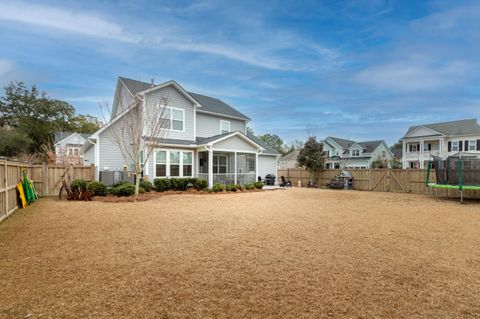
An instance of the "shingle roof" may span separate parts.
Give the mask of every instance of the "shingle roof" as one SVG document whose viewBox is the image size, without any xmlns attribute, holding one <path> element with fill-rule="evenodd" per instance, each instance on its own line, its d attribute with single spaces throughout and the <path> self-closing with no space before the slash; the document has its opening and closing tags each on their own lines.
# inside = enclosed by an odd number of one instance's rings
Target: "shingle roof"
<svg viewBox="0 0 480 319">
<path fill-rule="evenodd" d="M 201 104 L 201 109 L 199 109 L 200 112 L 203 111 L 215 113 L 230 116 L 241 118 L 246 120 L 250 120 L 250 118 L 235 109 L 231 106 L 220 100 L 219 99 L 192 92 L 187 92 L 189 95 Z M 151 83 L 148 83 L 128 78 L 122 77 L 118 78 L 124 83 L 127 88 L 132 94 L 136 94 L 151 88 L 153 87 Z"/>
<path fill-rule="evenodd" d="M 334 137 L 326 137 L 332 139 L 334 141 L 343 148 L 349 148 L 353 143 L 354 145 L 355 141 Z"/>
<path fill-rule="evenodd" d="M 266 150 L 262 153 L 267 154 L 277 155 L 280 153 L 272 147 L 256 136 L 251 134 L 248 134 L 246 135 L 256 143 L 263 147 Z"/>
<path fill-rule="evenodd" d="M 362 146 L 364 154 L 365 153 L 372 153 L 382 142 L 383 144 L 383 140 L 375 140 L 377 141 L 372 141 L 358 142 L 359 145 Z"/>
<path fill-rule="evenodd" d="M 171 139 L 161 139 L 145 136 L 142 138 L 146 141 L 155 141 L 160 142 L 163 144 L 182 145 L 188 146 L 191 145 L 195 145 L 198 143 L 195 141 L 191 140 Z"/>
<path fill-rule="evenodd" d="M 218 139 L 231 134 L 233 132 L 227 132 L 229 133 L 224 133 L 215 135 L 210 137 L 205 138 L 199 137 L 197 137 L 197 143 L 201 145 L 202 144 L 206 144 L 212 141 L 214 141 Z"/>
<path fill-rule="evenodd" d="M 480 134 L 480 125 L 478 124 L 476 119 L 466 119 L 464 120 L 460 120 L 438 123 L 425 124 L 421 125 L 411 126 L 405 135 L 406 136 L 419 127 L 426 127 L 446 135 L 452 136 L 455 135 Z"/>
<path fill-rule="evenodd" d="M 298 150 L 295 150 L 291 152 L 280 158 L 280 160 L 286 161 L 291 160 L 296 160 L 298 156 L 299 152 Z"/>
</svg>

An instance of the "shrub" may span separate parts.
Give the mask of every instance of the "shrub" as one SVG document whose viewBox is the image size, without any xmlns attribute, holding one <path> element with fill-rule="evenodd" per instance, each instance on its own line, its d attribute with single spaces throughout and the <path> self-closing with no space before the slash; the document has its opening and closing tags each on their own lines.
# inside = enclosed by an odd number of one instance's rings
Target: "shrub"
<svg viewBox="0 0 480 319">
<path fill-rule="evenodd" d="M 251 190 L 255 189 L 255 185 L 252 183 L 248 183 L 250 184 L 246 184 L 244 185 L 245 189 L 250 190 Z"/>
<path fill-rule="evenodd" d="M 237 185 L 233 184 L 227 184 L 225 188 L 227 192 L 228 191 L 231 192 L 236 192 L 237 190 Z"/>
<path fill-rule="evenodd" d="M 234 185 L 236 186 L 237 190 L 242 191 L 246 188 L 242 185 L 238 184 Z"/>
<path fill-rule="evenodd" d="M 225 189 L 225 185 L 217 183 L 215 183 L 212 188 L 212 192 L 221 192 Z"/>
<path fill-rule="evenodd" d="M 83 192 L 87 190 L 87 182 L 83 179 L 76 179 L 72 181 L 70 185 L 72 191 Z"/>
<path fill-rule="evenodd" d="M 143 194 L 143 193 L 147 192 L 146 189 L 140 186 L 139 189 L 139 194 Z"/>
<path fill-rule="evenodd" d="M 155 188 L 157 192 L 162 192 L 171 189 L 171 184 L 170 179 L 164 178 L 155 178 L 154 181 Z"/>
<path fill-rule="evenodd" d="M 97 196 L 105 196 L 107 193 L 107 188 L 102 182 L 96 181 L 92 181 L 94 182 L 89 183 L 87 189 L 92 192 Z"/>
<path fill-rule="evenodd" d="M 264 185 L 264 183 L 262 182 L 255 182 L 254 185 L 255 188 L 258 189 L 262 189 Z"/>
<path fill-rule="evenodd" d="M 196 178 L 195 181 L 194 185 L 197 190 L 206 190 L 204 189 L 208 188 L 208 181 L 204 179 L 198 178 Z"/>
<path fill-rule="evenodd" d="M 116 188 L 123 185 L 129 185 L 131 184 L 127 181 L 120 181 L 111 185 L 112 188 Z"/>
<path fill-rule="evenodd" d="M 149 181 L 148 181 L 145 180 L 140 182 L 140 187 L 144 189 L 144 191 L 149 192 L 154 188 L 153 184 Z"/>
<path fill-rule="evenodd" d="M 129 196 L 134 195 L 135 191 L 135 186 L 131 184 L 124 184 L 113 188 L 116 189 L 116 196 Z"/>
</svg>

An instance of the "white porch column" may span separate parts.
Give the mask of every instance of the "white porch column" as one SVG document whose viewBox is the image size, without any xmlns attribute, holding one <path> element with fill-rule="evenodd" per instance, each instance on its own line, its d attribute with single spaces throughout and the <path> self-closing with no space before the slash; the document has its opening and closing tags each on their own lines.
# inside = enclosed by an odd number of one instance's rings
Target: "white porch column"
<svg viewBox="0 0 480 319">
<path fill-rule="evenodd" d="M 407 159 L 407 153 L 408 151 L 406 141 L 402 141 L 402 168 L 405 169 L 407 168 L 407 162 L 406 157 Z"/>
<path fill-rule="evenodd" d="M 235 150 L 234 155 L 234 184 L 237 184 L 237 153 Z"/>
<path fill-rule="evenodd" d="M 422 139 L 420 142 L 420 150 L 419 155 L 420 153 L 419 157 L 420 169 L 423 169 L 424 167 L 424 142 Z"/>
<path fill-rule="evenodd" d="M 256 176 L 255 181 L 258 181 L 258 152 L 257 150 L 256 155 L 255 168 L 256 172 Z"/>
<path fill-rule="evenodd" d="M 444 141 L 442 137 L 440 140 L 439 138 L 439 156 L 443 156 L 443 153 Z"/>
<path fill-rule="evenodd" d="M 209 187 L 212 187 L 213 185 L 213 151 L 212 147 L 210 147 L 208 153 L 208 183 Z"/>
</svg>

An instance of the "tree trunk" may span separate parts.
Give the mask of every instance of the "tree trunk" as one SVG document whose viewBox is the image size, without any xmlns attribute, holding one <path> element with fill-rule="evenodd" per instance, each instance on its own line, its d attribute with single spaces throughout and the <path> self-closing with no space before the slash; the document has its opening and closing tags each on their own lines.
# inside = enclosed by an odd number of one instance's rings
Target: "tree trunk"
<svg viewBox="0 0 480 319">
<path fill-rule="evenodd" d="M 135 173 L 135 195 L 136 197 L 139 193 L 140 181 L 140 175 L 142 174 L 138 173 Z"/>
</svg>

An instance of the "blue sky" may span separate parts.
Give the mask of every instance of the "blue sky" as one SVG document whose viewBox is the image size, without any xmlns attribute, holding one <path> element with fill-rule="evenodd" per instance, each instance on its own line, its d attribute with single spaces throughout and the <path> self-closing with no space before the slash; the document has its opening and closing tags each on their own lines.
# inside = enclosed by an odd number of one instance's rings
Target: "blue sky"
<svg viewBox="0 0 480 319">
<path fill-rule="evenodd" d="M 117 75 L 148 81 L 153 78 L 157 84 L 173 78 L 188 90 L 221 98 L 252 118 L 250 125 L 257 133 L 276 133 L 286 141 L 305 138 L 309 132 L 321 137 L 330 135 L 359 140 L 384 139 L 390 144 L 399 139 L 410 125 L 448 120 L 479 117 L 480 105 L 480 1 L 392 1 L 384 0 L 316 1 L 142 1 L 39 1 L 25 2 L 0 0 L 0 85 L 5 86 L 10 80 L 21 80 L 47 91 L 51 97 L 67 100 L 81 113 L 98 114 L 99 103 L 112 101 Z"/>
</svg>

